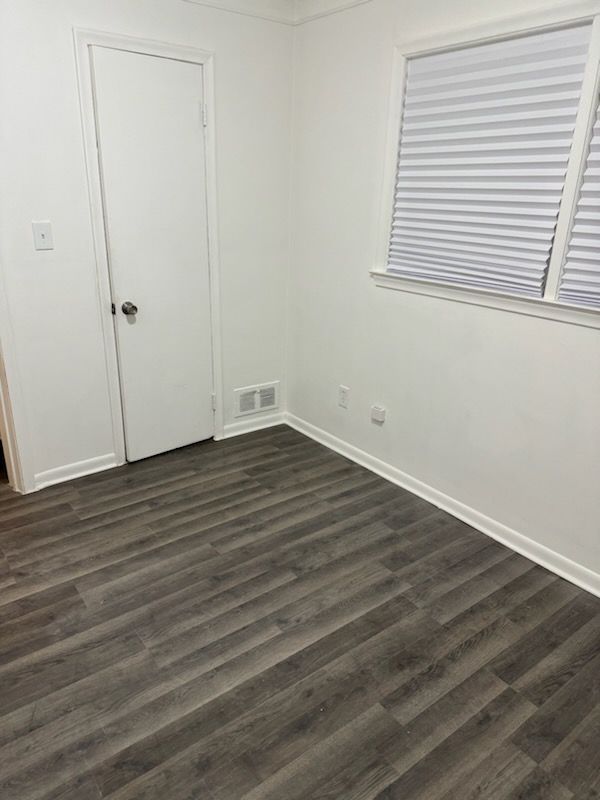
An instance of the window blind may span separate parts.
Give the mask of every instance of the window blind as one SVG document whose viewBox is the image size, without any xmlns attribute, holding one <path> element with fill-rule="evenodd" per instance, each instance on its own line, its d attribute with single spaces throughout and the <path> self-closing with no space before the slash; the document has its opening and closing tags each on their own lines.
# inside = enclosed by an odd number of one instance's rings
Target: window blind
<svg viewBox="0 0 600 800">
<path fill-rule="evenodd" d="M 600 307 L 600 109 L 599 107 L 593 130 L 590 148 L 585 170 L 578 204 L 567 252 L 567 256 L 559 287 L 559 299 L 565 302 L 594 307 Z"/>
<path fill-rule="evenodd" d="M 408 59 L 392 225 L 387 270 L 414 279 L 472 287 L 536 297 L 542 295 L 553 240 L 579 102 L 591 31 L 588 24 Z"/>
</svg>

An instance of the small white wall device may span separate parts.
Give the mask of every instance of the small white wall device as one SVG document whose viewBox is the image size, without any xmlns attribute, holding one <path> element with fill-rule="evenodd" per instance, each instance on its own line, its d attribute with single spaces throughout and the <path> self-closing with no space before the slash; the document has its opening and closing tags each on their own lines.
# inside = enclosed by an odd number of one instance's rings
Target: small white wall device
<svg viewBox="0 0 600 800">
<path fill-rule="evenodd" d="M 371 406 L 371 420 L 376 423 L 381 425 L 385 422 L 386 414 L 386 409 L 382 406 L 376 405 Z"/>
<path fill-rule="evenodd" d="M 33 221 L 32 225 L 35 249 L 39 251 L 55 249 L 54 248 L 52 226 L 51 221 Z"/>
</svg>

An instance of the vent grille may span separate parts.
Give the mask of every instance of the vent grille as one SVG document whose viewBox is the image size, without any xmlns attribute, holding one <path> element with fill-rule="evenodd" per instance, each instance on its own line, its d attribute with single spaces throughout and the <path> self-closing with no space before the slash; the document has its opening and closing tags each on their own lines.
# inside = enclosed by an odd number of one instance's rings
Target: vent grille
<svg viewBox="0 0 600 800">
<path fill-rule="evenodd" d="M 277 409 L 279 405 L 279 381 L 272 383 L 246 387 L 234 390 L 235 406 L 235 416 L 237 417 Z"/>
<path fill-rule="evenodd" d="M 275 408 L 277 405 L 276 394 L 276 390 L 275 386 L 270 386 L 259 390 L 259 406 L 262 411 L 268 408 Z"/>
<path fill-rule="evenodd" d="M 253 390 L 241 393 L 239 399 L 239 409 L 240 413 L 253 413 L 256 409 L 256 392 Z"/>
</svg>

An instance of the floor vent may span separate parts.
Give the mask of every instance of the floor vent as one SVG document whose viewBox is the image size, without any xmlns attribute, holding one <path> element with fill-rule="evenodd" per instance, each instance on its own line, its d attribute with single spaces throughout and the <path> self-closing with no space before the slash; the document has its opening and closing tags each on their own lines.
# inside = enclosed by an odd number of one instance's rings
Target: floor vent
<svg viewBox="0 0 600 800">
<path fill-rule="evenodd" d="M 279 381 L 271 383 L 241 388 L 234 391 L 235 403 L 235 416 L 238 417 L 265 411 L 271 411 L 277 409 L 279 405 Z"/>
</svg>

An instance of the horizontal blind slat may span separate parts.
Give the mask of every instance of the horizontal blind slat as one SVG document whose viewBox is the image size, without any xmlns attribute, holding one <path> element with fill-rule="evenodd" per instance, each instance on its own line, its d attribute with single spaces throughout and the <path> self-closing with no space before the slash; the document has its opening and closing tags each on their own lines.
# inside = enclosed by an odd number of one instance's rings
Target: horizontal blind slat
<svg viewBox="0 0 600 800">
<path fill-rule="evenodd" d="M 399 265 L 399 268 L 389 270 L 392 272 L 398 273 L 404 277 L 408 277 L 418 280 L 433 283 L 447 283 L 468 288 L 480 288 L 493 289 L 503 293 L 507 293 L 534 297 L 539 294 L 539 286 L 530 286 L 524 287 L 520 285 L 516 285 L 509 281 L 496 281 L 492 279 L 477 279 L 471 276 L 466 278 L 462 276 L 451 276 L 437 275 L 431 272 L 414 272 L 406 269 Z"/>
<path fill-rule="evenodd" d="M 465 112 L 479 112 L 487 110 L 503 109 L 506 101 L 506 91 L 491 99 L 476 99 L 472 97 L 465 98 L 463 102 L 449 104 L 438 101 L 431 101 L 418 106 L 412 105 L 405 110 L 404 118 L 408 121 L 425 117 L 434 119 L 443 114 L 453 114 Z M 579 96 L 575 88 L 573 91 L 548 94 L 526 94 L 522 96 L 513 96 L 510 101 L 513 108 L 524 106 L 538 105 L 547 107 L 560 106 L 565 103 L 576 103 Z"/>
<path fill-rule="evenodd" d="M 402 185 L 406 187 L 421 188 L 475 189 L 524 190 L 540 190 L 562 192 L 563 182 L 558 180 L 550 181 L 544 178 L 540 178 L 536 181 L 533 175 L 531 181 L 508 180 L 502 181 L 498 179 L 492 180 L 483 178 L 479 181 L 467 178 L 460 180 L 444 180 L 440 179 L 420 180 L 411 177 L 402 180 Z"/>
<path fill-rule="evenodd" d="M 484 222 L 477 225 L 464 225 L 457 221 L 449 221 L 444 218 L 436 220 L 417 221 L 415 218 L 405 219 L 400 223 L 392 225 L 396 235 L 403 235 L 399 232 L 406 230 L 409 231 L 413 230 L 430 231 L 435 225 L 435 234 L 444 239 L 444 232 L 451 234 L 480 234 L 486 237 L 513 239 L 513 237 L 540 241 L 545 244 L 547 240 L 547 233 L 545 229 L 535 230 L 514 230 L 514 223 L 509 225 L 505 228 L 499 227 L 492 227 Z"/>
<path fill-rule="evenodd" d="M 514 150 L 525 152 L 545 150 L 569 151 L 571 146 L 571 139 L 535 139 L 525 142 L 521 139 L 516 140 L 483 142 L 475 142 L 446 144 L 442 147 L 435 142 L 428 145 L 404 147 L 404 158 L 409 158 L 414 156 L 431 155 L 434 147 L 434 156 L 442 153 L 457 154 L 479 152 L 509 153 Z"/>
<path fill-rule="evenodd" d="M 482 98 L 489 95 L 497 95 L 500 91 L 508 95 L 526 91 L 532 92 L 549 88 L 556 90 L 566 91 L 577 90 L 579 81 L 577 75 L 569 74 L 563 74 L 544 77 L 529 78 L 525 81 L 522 76 L 514 81 L 503 83 L 500 90 L 497 84 L 492 84 L 488 86 L 478 86 L 477 95 Z M 420 105 L 433 102 L 454 101 L 462 99 L 466 100 L 474 94 L 473 89 L 462 87 L 436 92 L 426 92 L 421 96 L 409 97 L 407 107 L 411 109 Z"/>
<path fill-rule="evenodd" d="M 436 128 L 444 127 L 455 128 L 468 128 L 478 125 L 487 125 L 510 122 L 527 122 L 534 120 L 550 119 L 554 122 L 557 118 L 566 119 L 573 119 L 573 126 L 578 103 L 571 101 L 567 104 L 557 104 L 557 108 L 543 109 L 519 109 L 515 111 L 505 111 L 501 113 L 494 113 L 480 114 L 479 116 L 451 115 L 434 120 Z M 417 122 L 407 120 L 405 127 L 407 134 L 424 129 L 431 128 L 432 122 L 428 120 Z"/>
<path fill-rule="evenodd" d="M 548 208 L 544 205 L 532 206 L 531 202 L 535 202 L 536 198 L 531 198 L 527 201 L 520 204 L 515 201 L 512 205 L 506 205 L 502 202 L 508 199 L 509 203 L 511 198 L 501 198 L 485 201 L 478 199 L 475 203 L 467 202 L 472 199 L 468 197 L 463 198 L 461 202 L 448 201 L 444 202 L 439 198 L 423 197 L 404 201 L 399 194 L 395 213 L 399 215 L 414 209 L 421 210 L 435 210 L 455 212 L 465 211 L 471 214 L 507 214 L 536 216 L 546 219 L 552 218 L 552 208 Z M 448 199 L 444 196 L 443 201 Z"/>
<path fill-rule="evenodd" d="M 524 259 L 505 257 L 496 257 L 470 252 L 462 252 L 442 251 L 434 248 L 427 256 L 422 255 L 422 251 L 409 244 L 400 248 L 396 248 L 390 252 L 390 259 L 398 257 L 406 258 L 417 263 L 424 261 L 431 261 L 444 266 L 450 266 L 461 263 L 477 264 L 485 266 L 488 271 L 493 274 L 504 269 L 514 269 L 519 270 L 524 269 L 532 273 L 545 273 L 544 266 Z"/>
<path fill-rule="evenodd" d="M 549 164 L 557 164 L 566 165 L 568 158 L 568 152 L 562 152 L 558 151 L 547 154 L 538 154 L 532 155 L 526 154 L 517 156 L 511 155 L 482 155 L 473 156 L 450 154 L 442 158 L 440 152 L 436 158 L 427 158 L 423 157 L 415 158 L 406 158 L 403 166 L 400 171 L 406 174 L 406 169 L 444 167 L 453 168 L 459 166 L 465 167 L 486 165 L 505 170 L 505 165 L 512 165 L 516 167 L 533 163 L 540 165 Z"/>
<path fill-rule="evenodd" d="M 409 198 L 413 200 L 456 200 L 477 203 L 481 202 L 502 203 L 539 203 L 542 210 L 546 203 L 553 214 L 555 205 L 560 202 L 560 194 L 545 193 L 544 195 L 528 195 L 520 193 L 513 194 L 508 191 L 483 193 L 477 190 L 469 192 L 438 191 L 434 192 L 430 191 L 417 193 L 397 189 L 396 198 L 398 202 Z"/>
<path fill-rule="evenodd" d="M 478 165 L 466 165 L 459 169 L 455 169 L 455 164 L 448 164 L 445 169 L 440 167 L 429 169 L 425 166 L 415 167 L 411 164 L 403 166 L 399 169 L 399 181 L 403 181 L 409 178 L 430 178 L 434 179 L 449 178 L 471 179 L 476 178 L 500 178 L 515 177 L 519 178 L 528 177 L 548 177 L 555 178 L 565 175 L 567 159 L 563 159 L 563 163 L 557 167 L 538 167 L 530 165 L 518 165 L 513 168 L 508 168 L 504 165 L 493 166 L 486 169 Z"/>
<path fill-rule="evenodd" d="M 390 246 L 390 252 L 412 249 L 417 252 L 430 252 L 439 258 L 444 256 L 453 257 L 459 256 L 464 257 L 476 255 L 480 257 L 490 257 L 494 263 L 517 262 L 525 264 L 529 263 L 530 268 L 545 269 L 545 259 L 530 251 L 512 250 L 500 250 L 500 248 L 484 248 L 477 246 L 463 246 L 452 243 L 444 242 L 433 243 L 426 239 L 404 238 L 401 246 L 394 243 Z M 424 242 L 428 245 L 425 249 Z"/>
<path fill-rule="evenodd" d="M 552 221 L 543 217 L 519 216 L 513 213 L 503 217 L 493 210 L 487 217 L 480 208 L 479 213 L 470 215 L 454 213 L 417 210 L 413 211 L 402 211 L 402 215 L 395 214 L 394 219 L 412 220 L 421 227 L 426 223 L 429 228 L 436 226 L 439 230 L 440 224 L 454 226 L 454 224 L 468 223 L 475 229 L 490 225 L 490 215 L 496 226 L 506 226 L 511 228 L 546 229 L 552 226 Z"/>
<path fill-rule="evenodd" d="M 451 50 L 437 54 L 436 60 L 432 61 L 429 56 L 418 56 L 413 59 L 413 68 L 416 73 L 423 74 L 437 70 L 450 68 L 459 69 L 462 64 L 469 63 L 478 63 L 482 60 L 491 60 L 508 55 L 522 53 L 538 53 L 542 51 L 551 52 L 568 47 L 579 47 L 588 45 L 589 36 L 586 24 L 577 26 L 560 28 L 541 37 L 524 35 L 501 41 Z"/>
<path fill-rule="evenodd" d="M 525 250 L 537 251 L 546 254 L 548 253 L 547 235 L 534 238 L 527 235 L 523 236 L 521 241 L 515 242 L 519 237 L 509 230 L 501 230 L 498 234 L 479 228 L 474 231 L 464 228 L 454 228 L 437 225 L 434 231 L 430 226 L 404 224 L 393 224 L 391 239 L 392 243 L 397 241 L 401 242 L 410 237 L 416 237 L 449 242 L 465 243 L 469 245 L 474 244 L 503 248 L 516 246 Z M 590 243 L 586 239 L 582 245 L 593 247 L 595 243 Z"/>
<path fill-rule="evenodd" d="M 464 272 L 479 273 L 483 276 L 490 276 L 488 266 L 482 261 L 463 259 L 458 257 L 443 266 L 438 265 L 435 259 L 410 255 L 410 256 L 401 252 L 394 255 L 395 262 L 404 261 L 414 269 L 434 268 L 438 271 L 451 271 L 455 270 Z M 525 278 L 531 282 L 537 282 L 543 278 L 543 270 L 536 274 L 532 273 L 528 268 L 503 264 L 499 264 L 494 274 L 502 274 L 521 279 Z"/>
<path fill-rule="evenodd" d="M 422 92 L 429 87 L 437 88 L 439 86 L 447 84 L 454 86 L 458 84 L 469 85 L 477 84 L 497 85 L 503 82 L 506 77 L 529 75 L 533 78 L 537 77 L 542 78 L 550 73 L 563 78 L 565 74 L 576 74 L 584 68 L 586 60 L 586 53 L 568 57 L 562 57 L 551 52 L 543 59 L 525 69 L 523 64 L 517 59 L 507 59 L 509 65 L 498 67 L 487 67 L 483 62 L 479 65 L 475 64 L 473 72 L 453 72 L 445 71 L 441 74 L 434 77 L 414 78 L 415 89 Z"/>
<path fill-rule="evenodd" d="M 542 134 L 548 136 L 559 134 L 573 134 L 574 122 L 563 122 L 553 124 L 549 122 L 543 125 L 534 125 L 505 128 L 494 128 L 486 125 L 485 130 L 480 129 L 471 131 L 450 132 L 446 131 L 436 132 L 421 132 L 404 135 L 402 144 L 404 148 L 414 143 L 435 142 L 442 140 L 446 143 L 468 139 L 476 139 L 480 141 L 506 139 L 517 137 L 524 139 L 529 136 L 538 136 Z"/>
</svg>

